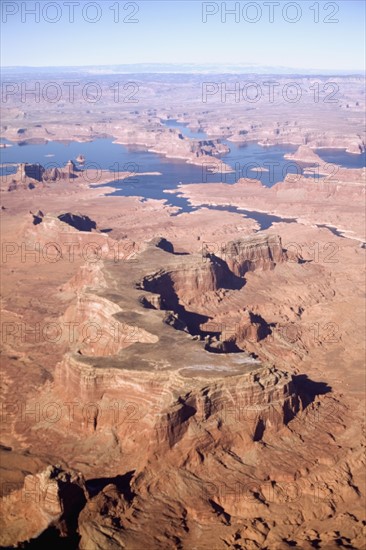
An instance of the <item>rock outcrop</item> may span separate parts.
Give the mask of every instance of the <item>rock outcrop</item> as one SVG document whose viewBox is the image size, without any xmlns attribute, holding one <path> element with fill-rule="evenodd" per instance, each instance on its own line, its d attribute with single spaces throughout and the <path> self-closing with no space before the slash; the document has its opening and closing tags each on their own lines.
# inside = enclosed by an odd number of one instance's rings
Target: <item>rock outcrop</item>
<svg viewBox="0 0 366 550">
<path fill-rule="evenodd" d="M 300 145 L 296 152 L 287 154 L 285 156 L 286 159 L 293 160 L 301 163 L 310 164 L 314 164 L 319 166 L 325 163 L 309 146 L 305 145 Z"/>
<path fill-rule="evenodd" d="M 69 182 L 78 178 L 78 171 L 73 161 L 69 160 L 64 167 L 54 167 L 46 168 L 40 164 L 36 163 L 20 163 L 16 173 L 13 177 L 8 187 L 8 191 L 13 191 L 19 189 L 32 189 L 46 183 L 63 182 Z"/>
<path fill-rule="evenodd" d="M 78 489 L 73 511 L 63 508 L 61 495 L 54 508 L 55 518 L 47 516 L 38 502 L 32 509 L 34 525 L 29 517 L 21 526 L 19 539 L 10 529 L 9 543 L 31 539 L 36 544 L 49 544 L 62 537 L 83 549 L 127 547 L 138 550 L 147 541 L 150 547 L 186 547 L 215 546 L 218 536 L 228 546 L 283 548 L 283 541 L 302 541 L 305 549 L 308 540 L 335 541 L 330 533 L 347 509 L 339 505 L 334 517 L 335 503 L 330 490 L 314 511 L 313 495 L 320 481 L 331 484 L 335 474 L 329 467 L 330 456 L 337 474 L 337 495 L 360 500 L 354 488 L 360 482 L 349 475 L 344 463 L 337 465 L 339 447 L 322 423 L 322 410 L 311 381 L 306 384 L 280 364 L 258 360 L 244 351 L 247 339 L 256 342 L 266 338 L 266 320 L 245 306 L 246 289 L 254 278 L 272 280 L 276 273 L 288 275 L 287 257 L 279 238 L 270 234 L 228 243 L 221 248 L 236 261 L 210 253 L 178 255 L 161 239 L 151 241 L 132 261 L 115 262 L 111 257 L 82 267 L 60 291 L 61 298 L 68 301 L 59 325 L 73 327 L 72 338 L 62 344 L 68 350 L 52 372 L 52 376 L 27 403 L 28 411 L 40 411 L 25 425 L 15 420 L 13 429 L 27 440 L 35 432 L 45 454 L 51 454 L 56 440 L 65 462 L 77 470 L 87 471 L 86 492 Z M 239 324 L 233 336 L 208 328 L 207 323 L 223 321 L 228 315 L 218 307 L 227 300 L 234 314 L 239 307 Z M 85 238 L 99 234 L 80 231 L 54 217 L 51 222 Z M 355 516 L 345 537 L 357 542 L 360 520 Z M 336 409 L 332 433 L 341 432 L 345 411 Z M 30 225 L 29 231 L 44 231 L 50 221 L 46 213 L 39 225 Z M 294 503 L 292 490 L 304 500 L 301 518 Z M 306 524 L 317 530 L 313 540 L 310 530 L 299 534 L 299 526 Z M 317 523 L 319 513 L 324 519 L 321 530 Z M 284 516 L 290 520 L 274 529 Z M 14 510 L 9 506 L 4 517 L 10 517 Z M 58 484 L 53 494 L 62 495 Z M 298 272 L 307 266 L 296 264 Z"/>
<path fill-rule="evenodd" d="M 302 407 L 290 374 L 280 369 L 262 364 L 234 346 L 249 337 L 265 338 L 263 320 L 249 312 L 242 319 L 236 338 L 224 337 L 219 344 L 202 339 L 208 317 L 190 308 L 196 297 L 220 293 L 232 281 L 238 279 L 221 259 L 209 256 L 204 263 L 199 255 L 178 256 L 158 248 L 153 240 L 136 262 L 119 265 L 109 261 L 90 268 L 84 267 L 68 286 L 68 291 L 73 290 L 78 293 L 63 315 L 61 324 L 74 327 L 69 344 L 69 352 L 57 366 L 55 372 L 54 396 L 56 401 L 66 394 L 70 400 L 81 399 L 96 406 L 86 414 L 82 409 L 76 410 L 72 419 L 73 433 L 97 433 L 112 430 L 128 456 L 138 441 L 142 457 L 147 456 L 155 445 L 173 447 L 179 443 L 187 446 L 202 422 L 211 426 L 219 438 L 229 430 L 225 418 L 225 410 L 239 400 L 244 407 L 257 407 L 255 418 L 242 429 L 241 437 L 249 441 L 260 439 L 267 429 L 281 429 Z M 142 277 L 145 269 L 166 263 L 167 267 Z M 109 290 L 112 280 L 115 288 L 112 295 Z M 255 268 L 262 269 L 265 265 L 259 261 Z M 116 411 L 115 403 L 124 405 Z M 57 429 L 66 425 L 62 419 Z M 184 347 L 184 359 L 179 356 Z M 282 258 L 278 250 L 276 260 Z M 206 438 L 203 430 L 200 437 Z"/>
<path fill-rule="evenodd" d="M 287 257 L 285 252 L 282 247 L 281 239 L 278 235 L 266 234 L 262 232 L 260 234 L 236 240 L 228 243 L 222 247 L 218 254 L 227 264 L 232 272 L 239 277 L 243 277 L 248 271 L 273 269 L 279 263 L 286 261 Z"/>
<path fill-rule="evenodd" d="M 117 241 L 98 229 L 96 222 L 87 216 L 81 213 L 64 212 L 56 214 L 50 213 L 43 214 L 32 213 L 32 223 L 29 221 L 19 228 L 19 232 L 26 243 L 33 246 L 38 250 L 45 261 L 68 261 L 72 262 L 81 261 L 90 265 L 107 258 L 114 259 L 118 261 L 126 257 L 126 248 L 129 255 L 133 255 L 135 245 L 126 241 Z"/>
<path fill-rule="evenodd" d="M 86 503 L 87 493 L 84 480 L 80 473 L 73 471 L 65 471 L 59 466 L 50 466 L 40 473 L 26 476 L 22 488 L 6 496 L 1 499 L 1 520 L 2 526 L 0 538 L 1 545 L 10 546 L 39 538 L 51 544 L 54 533 L 63 538 L 74 538 L 76 533 L 77 519 L 79 513 Z"/>
<path fill-rule="evenodd" d="M 76 177 L 75 173 L 76 167 L 74 163 L 70 160 L 65 166 L 65 168 L 56 168 L 58 167 L 45 168 L 39 164 L 33 164 L 23 163 L 19 164 L 16 176 L 19 180 L 23 182 L 29 179 L 38 181 L 36 182 L 49 181 L 57 181 L 61 179 L 71 179 Z"/>
<path fill-rule="evenodd" d="M 88 216 L 77 213 L 72 213 L 68 212 L 58 215 L 58 219 L 80 231 L 84 231 L 89 232 L 97 228 L 95 221 L 91 220 Z"/>
<path fill-rule="evenodd" d="M 43 166 L 39 164 L 34 164 L 22 163 L 18 165 L 17 175 L 23 182 L 27 178 L 33 179 L 39 182 L 42 181 L 45 170 Z"/>
<path fill-rule="evenodd" d="M 364 381 L 362 337 L 365 321 L 359 306 L 362 295 L 363 241 L 364 170 L 322 165 L 307 148 L 299 150 L 304 178 L 295 173 L 269 188 L 249 177 L 229 186 L 220 155 L 228 149 L 216 137 L 249 144 L 235 160 L 246 162 L 247 153 L 258 152 L 257 160 L 275 158 L 279 150 L 260 149 L 249 143 L 304 145 L 314 151 L 319 147 L 337 147 L 358 153 L 364 150 L 364 78 L 332 76 L 333 87 L 325 76 L 295 76 L 277 75 L 271 102 L 268 96 L 268 75 L 255 77 L 262 93 L 257 101 L 236 101 L 238 77 L 248 89 L 254 75 L 217 75 L 223 85 L 205 102 L 200 90 L 208 75 L 138 74 L 141 101 L 133 107 L 118 108 L 105 75 L 98 79 L 104 93 L 97 107 L 86 109 L 81 86 L 75 88 L 75 102 L 21 102 L 20 91 L 8 95 L 2 128 L 4 138 L 24 143 L 45 143 L 48 139 L 89 142 L 101 137 L 136 145 L 198 165 L 207 162 L 214 173 L 210 183 L 180 185 L 178 190 L 195 208 L 189 214 L 158 200 L 112 195 L 99 185 L 117 178 L 112 172 L 84 171 L 71 162 L 37 178 L 2 177 L 2 187 L 20 191 L 4 194 L 2 242 L 6 250 L 2 271 L 2 430 L 0 451 L 3 497 L 3 547 L 156 550 L 213 549 L 217 550 L 364 549 Z M 209 137 L 189 139 L 185 130 L 169 129 L 162 122 L 168 119 L 182 121 L 193 131 L 202 129 Z M 293 98 L 294 87 L 303 91 L 300 102 L 286 101 L 285 88 Z M 60 176 L 64 170 L 78 175 L 71 184 Z M 363 158 L 342 156 L 355 166 L 362 166 Z M 145 187 L 137 184 L 135 192 L 141 194 Z M 181 175 L 184 181 L 201 181 Z M 340 102 L 327 101 L 333 94 Z"/>
</svg>

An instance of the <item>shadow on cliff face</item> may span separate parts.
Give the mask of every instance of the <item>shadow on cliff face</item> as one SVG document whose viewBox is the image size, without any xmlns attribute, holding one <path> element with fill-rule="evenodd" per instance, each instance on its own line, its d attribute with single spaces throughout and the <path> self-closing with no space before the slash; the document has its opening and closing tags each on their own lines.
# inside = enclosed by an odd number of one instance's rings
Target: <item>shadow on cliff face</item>
<svg viewBox="0 0 366 550">
<path fill-rule="evenodd" d="M 36 550 L 52 548 L 52 550 L 77 550 L 79 547 L 80 536 L 75 532 L 72 536 L 70 535 L 66 537 L 61 537 L 58 529 L 54 526 L 51 526 L 38 537 L 28 542 L 22 543 L 17 547 L 29 550 Z"/>
<path fill-rule="evenodd" d="M 163 271 L 144 277 L 136 287 L 160 297 L 152 301 L 146 296 L 141 296 L 140 303 L 146 308 L 158 309 L 172 312 L 174 318 L 168 316 L 163 320 L 178 330 L 185 330 L 193 336 L 203 336 L 209 334 L 201 330 L 200 325 L 207 323 L 210 319 L 209 315 L 204 315 L 185 308 L 180 299 L 180 295 L 186 286 L 191 290 L 195 288 L 197 293 L 204 293 L 205 289 L 204 284 L 197 275 L 193 267 L 191 271 L 183 268 L 170 271 Z M 229 290 L 237 290 L 243 287 L 246 281 L 230 271 L 225 261 L 213 255 L 206 256 L 207 263 L 204 268 L 202 276 L 206 276 L 208 286 L 210 290 L 224 289 Z M 159 238 L 152 242 L 155 246 L 175 255 L 172 245 L 165 239 Z M 200 270 L 202 265 L 198 264 Z"/>
<path fill-rule="evenodd" d="M 89 218 L 88 216 L 79 214 L 75 214 L 69 212 L 61 214 L 56 218 L 65 223 L 78 230 L 79 231 L 90 232 L 97 229 L 96 222 Z M 33 217 L 33 225 L 37 225 L 43 222 L 44 215 L 42 211 L 38 210 L 35 214 L 30 211 Z M 101 231 L 105 233 L 112 231 L 111 229 L 105 229 Z"/>
<path fill-rule="evenodd" d="M 164 322 L 171 325 L 178 330 L 186 330 L 192 335 L 198 335 L 201 333 L 200 328 L 200 324 L 207 322 L 210 317 L 189 311 L 180 303 L 179 297 L 175 289 L 173 281 L 169 273 L 164 273 L 149 280 L 145 278 L 141 285 L 143 289 L 156 294 L 160 295 L 160 301 L 158 309 L 163 310 L 171 311 L 175 316 L 176 322 L 169 316 L 165 317 Z M 157 309 L 157 307 L 149 304 L 147 300 L 142 297 L 141 302 L 144 307 Z"/>
<path fill-rule="evenodd" d="M 301 398 L 303 403 L 304 409 L 313 402 L 318 395 L 324 395 L 331 392 L 332 388 L 325 382 L 316 382 L 308 378 L 307 374 L 303 374 L 299 375 L 293 375 L 293 382 L 297 393 Z"/>
<path fill-rule="evenodd" d="M 37 537 L 28 541 L 22 543 L 17 547 L 29 550 L 38 550 L 44 548 L 51 548 L 54 550 L 75 550 L 79 548 L 80 537 L 77 531 L 79 514 L 86 504 L 86 499 L 82 489 L 79 487 L 64 484 L 62 491 L 63 516 L 55 524 L 51 525 Z"/>
<path fill-rule="evenodd" d="M 176 256 L 186 256 L 190 254 L 187 252 L 176 252 L 172 243 L 164 237 L 158 236 L 150 240 L 150 244 L 165 251 Z"/>
<path fill-rule="evenodd" d="M 272 334 L 272 329 L 275 325 L 267 322 L 261 315 L 250 312 L 250 317 L 252 322 L 257 324 L 260 326 L 259 335 L 259 340 L 265 339 L 268 336 Z"/>
<path fill-rule="evenodd" d="M 91 232 L 93 228 L 96 229 L 96 222 L 92 220 L 87 216 L 77 214 L 69 213 L 70 212 L 59 215 L 58 218 L 59 220 L 71 226 L 80 231 Z"/>
<path fill-rule="evenodd" d="M 231 518 L 230 514 L 228 514 L 222 506 L 217 503 L 212 499 L 209 499 L 209 503 L 218 517 L 222 517 L 226 525 L 229 526 L 231 525 Z"/>
<path fill-rule="evenodd" d="M 108 485 L 112 484 L 115 485 L 118 490 L 125 498 L 129 502 L 131 502 L 136 494 L 132 492 L 130 484 L 133 477 L 135 473 L 135 470 L 132 470 L 123 475 L 119 475 L 115 477 L 97 478 L 91 479 L 86 482 L 86 486 L 90 497 L 94 497 Z"/>
<path fill-rule="evenodd" d="M 211 353 L 215 353 L 219 354 L 223 353 L 227 354 L 228 353 L 243 353 L 243 351 L 235 342 L 230 340 L 221 342 L 219 339 L 221 333 L 205 333 L 205 340 L 206 342 L 204 346 L 205 350 Z M 216 337 L 216 341 L 212 338 Z"/>
<path fill-rule="evenodd" d="M 246 285 L 246 280 L 244 277 L 236 275 L 229 267 L 226 261 L 213 254 L 208 256 L 214 264 L 220 270 L 221 274 L 221 288 L 229 290 L 239 290 Z"/>
<path fill-rule="evenodd" d="M 44 215 L 42 211 L 40 210 L 38 210 L 35 215 L 31 210 L 30 213 L 33 217 L 33 225 L 37 225 L 41 223 L 42 223 Z"/>
<path fill-rule="evenodd" d="M 29 550 L 35 550 L 52 548 L 54 550 L 76 550 L 79 548 L 80 536 L 77 532 L 79 516 L 87 501 L 83 492 L 79 487 L 64 487 L 62 499 L 65 511 L 63 515 L 58 521 L 56 525 L 52 525 L 48 528 L 36 538 L 19 544 L 17 548 L 23 548 Z M 109 478 L 97 478 L 89 480 L 85 483 L 90 498 L 95 496 L 109 484 L 113 484 L 129 503 L 132 501 L 135 495 L 131 489 L 130 484 L 135 471 L 133 470 L 125 474 Z"/>
</svg>

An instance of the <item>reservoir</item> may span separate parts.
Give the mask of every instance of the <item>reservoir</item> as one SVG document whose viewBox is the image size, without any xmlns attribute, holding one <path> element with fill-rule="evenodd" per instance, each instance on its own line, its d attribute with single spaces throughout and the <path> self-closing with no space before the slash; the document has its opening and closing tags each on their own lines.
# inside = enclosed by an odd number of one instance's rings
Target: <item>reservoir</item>
<svg viewBox="0 0 366 550">
<path fill-rule="evenodd" d="M 250 179 L 258 179 L 265 185 L 269 187 L 284 179 L 287 173 L 302 173 L 302 167 L 292 161 L 284 159 L 284 155 L 295 151 L 298 147 L 291 145 L 279 145 L 264 147 L 252 142 L 242 145 L 222 140 L 230 148 L 230 152 L 222 156 L 221 160 L 233 169 L 232 173 L 222 172 L 207 174 L 205 166 L 188 164 L 182 159 L 166 158 L 162 155 L 150 152 L 142 147 L 121 145 L 113 143 L 113 139 L 102 138 L 91 142 L 74 142 L 64 143 L 55 141 L 39 144 L 18 144 L 2 139 L 1 143 L 7 143 L 13 146 L 0 149 L 1 163 L 1 173 L 10 175 L 16 171 L 16 163 L 38 163 L 47 168 L 64 166 L 69 159 L 74 160 L 81 154 L 86 158 L 84 168 L 112 170 L 115 174 L 114 180 L 104 186 L 116 187 L 112 195 L 127 196 L 138 196 L 145 200 L 150 199 L 165 200 L 168 204 L 181 208 L 180 212 L 188 212 L 198 209 L 189 204 L 187 200 L 174 193 L 165 193 L 165 190 L 177 189 L 178 184 L 206 183 L 208 196 L 210 183 L 220 183 L 234 184 L 241 176 Z M 337 163 L 348 168 L 359 168 L 365 165 L 365 155 L 354 155 L 341 150 L 320 149 L 316 151 L 324 161 Z M 161 121 L 168 127 L 176 129 L 189 138 L 205 140 L 209 138 L 202 132 L 191 131 L 186 124 L 173 120 Z M 272 222 L 282 220 L 265 214 L 240 211 L 244 215 L 256 219 L 262 229 L 269 227 Z M 131 177 L 124 180 L 119 179 L 118 173 L 131 171 Z M 142 172 L 160 172 L 161 175 L 141 176 Z M 228 207 L 210 207 L 221 210 L 235 211 Z M 255 168 L 266 167 L 268 171 L 258 172 Z M 289 223 L 295 220 L 285 219 Z"/>
</svg>

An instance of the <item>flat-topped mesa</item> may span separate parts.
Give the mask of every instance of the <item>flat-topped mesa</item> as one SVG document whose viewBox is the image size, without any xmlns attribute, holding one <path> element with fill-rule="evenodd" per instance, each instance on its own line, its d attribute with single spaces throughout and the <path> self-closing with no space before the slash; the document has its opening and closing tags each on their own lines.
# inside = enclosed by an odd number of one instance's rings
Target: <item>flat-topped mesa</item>
<svg viewBox="0 0 366 550">
<path fill-rule="evenodd" d="M 114 316 L 122 311 L 118 305 L 104 297 L 89 292 L 85 289 L 77 294 L 77 298 L 66 310 L 60 321 L 67 326 L 73 327 L 72 333 L 65 335 L 71 347 L 77 350 L 79 354 L 90 356 L 113 356 L 135 343 L 156 343 L 159 338 L 138 326 L 118 321 Z M 97 270 L 92 271 L 83 269 L 86 276 L 95 274 L 98 280 L 100 276 Z"/>
<path fill-rule="evenodd" d="M 16 174 L 21 180 L 25 180 L 27 178 L 35 180 L 39 182 L 46 181 L 56 181 L 62 179 L 66 179 L 70 177 L 75 177 L 74 172 L 76 171 L 76 167 L 72 160 L 69 160 L 66 164 L 64 168 L 53 167 L 47 168 L 38 163 L 20 163 Z"/>
<path fill-rule="evenodd" d="M 304 163 L 309 164 L 315 164 L 320 165 L 324 163 L 320 157 L 313 151 L 313 149 L 306 145 L 300 145 L 296 152 L 284 155 L 285 158 Z"/>
<path fill-rule="evenodd" d="M 202 340 L 192 337 L 183 330 L 175 330 L 164 321 L 164 314 L 158 309 L 166 309 L 187 325 L 189 333 L 200 334 L 199 324 L 210 318 L 191 307 L 205 292 L 215 297 L 228 287 L 227 281 L 243 282 L 230 271 L 222 259 L 215 257 L 203 258 L 198 255 L 179 256 L 162 250 L 154 243 L 141 254 L 139 263 L 117 265 L 113 262 L 104 262 L 105 275 L 103 282 L 111 289 L 100 294 L 93 293 L 93 275 L 100 281 L 100 270 L 84 268 L 80 273 L 81 282 L 85 282 L 84 290 L 78 293 L 77 299 L 66 311 L 62 320 L 65 325 L 76 324 L 71 350 L 55 368 L 52 395 L 56 403 L 76 400 L 85 404 L 94 403 L 94 408 L 79 407 L 72 419 L 73 434 L 93 434 L 97 432 L 112 434 L 121 446 L 126 458 L 126 468 L 137 468 L 157 445 L 167 448 L 180 444 L 183 450 L 187 449 L 197 435 L 209 444 L 223 438 L 240 445 L 261 439 L 266 429 L 280 429 L 302 407 L 289 374 L 276 368 L 265 366 L 245 353 L 209 353 Z M 243 426 L 225 414 L 240 401 L 240 406 L 255 408 L 256 414 Z M 248 314 L 240 334 L 241 339 L 247 337 L 249 332 L 261 330 L 257 319 Z M 155 308 L 143 309 L 141 304 L 142 290 L 153 292 L 160 299 Z M 56 426 L 61 432 L 70 420 L 65 414 Z M 101 329 L 100 334 L 88 325 L 90 320 Z M 49 402 L 49 388 L 40 399 Z M 145 276 L 147 268 L 156 270 Z M 135 448 L 139 448 L 139 458 L 135 456 Z M 165 269 L 157 269 L 164 261 Z M 109 285 L 114 280 L 113 289 Z"/>
<path fill-rule="evenodd" d="M 287 257 L 286 253 L 282 247 L 281 239 L 278 235 L 266 234 L 260 234 L 232 241 L 223 246 L 215 255 L 223 259 L 234 274 L 239 277 L 243 277 L 247 271 L 262 270 L 271 270 L 279 263 L 286 261 Z"/>
<path fill-rule="evenodd" d="M 62 259 L 73 262 L 79 259 L 84 262 L 91 264 L 108 258 L 116 261 L 127 257 L 126 250 L 132 256 L 135 250 L 133 241 L 117 241 L 108 234 L 98 229 L 96 222 L 87 216 L 79 213 L 65 212 L 56 214 L 50 213 L 36 213 L 30 212 L 31 216 L 24 225 L 19 227 L 18 235 L 28 243 L 36 242 L 41 245 L 43 257 L 47 262 L 53 256 L 57 262 Z"/>
<path fill-rule="evenodd" d="M 233 442 L 239 438 L 239 446 L 262 439 L 266 429 L 278 431 L 292 419 L 302 408 L 301 400 L 297 394 L 291 375 L 274 367 L 261 367 L 250 372 L 237 376 L 208 381 L 205 384 L 201 383 L 191 390 L 189 384 L 180 390 L 180 396 L 162 412 L 160 420 L 156 424 L 159 445 L 167 444 L 171 447 L 181 441 L 187 444 L 193 438 L 198 448 L 201 442 L 204 447 L 212 437 L 216 443 L 220 439 Z"/>
<path fill-rule="evenodd" d="M 185 136 L 180 132 L 175 129 L 159 129 L 159 131 L 146 132 L 146 130 L 142 130 L 143 139 L 140 141 L 149 147 L 149 151 L 166 155 L 169 158 L 181 158 L 186 159 L 188 163 L 201 164 L 206 159 L 211 164 L 219 164 L 218 157 L 222 156 L 230 151 L 229 147 L 218 139 L 193 140 Z"/>
<path fill-rule="evenodd" d="M 186 366 L 176 368 L 172 365 L 165 371 L 118 368 L 116 363 L 107 360 L 105 368 L 96 362 L 73 355 L 67 355 L 57 367 L 55 373 L 55 391 L 64 399 L 76 398 L 85 403 L 94 403 L 94 407 L 86 416 L 82 409 L 75 409 L 72 422 L 74 433 L 95 433 L 113 429 L 124 447 L 133 449 L 138 439 L 140 450 L 163 445 L 171 447 L 183 440 L 188 444 L 189 440 L 207 438 L 208 431 L 218 439 L 224 434 L 230 438 L 236 438 L 235 432 L 240 432 L 240 440 L 249 442 L 260 438 L 257 429 L 258 422 L 262 425 L 261 437 L 266 429 L 279 430 L 290 421 L 302 407 L 291 375 L 274 367 L 253 366 L 252 371 L 225 375 L 218 371 L 195 375 Z M 249 410 L 251 415 L 239 423 L 235 411 Z M 122 406 L 118 412 L 115 408 L 117 401 Z M 59 430 L 64 429 L 60 419 Z"/>
<path fill-rule="evenodd" d="M 54 166 L 47 168 L 38 163 L 20 163 L 16 173 L 12 179 L 12 181 L 8 188 L 9 192 L 25 186 L 29 188 L 33 188 L 39 184 L 47 182 L 54 182 L 65 181 L 77 178 L 77 169 L 73 161 L 69 160 L 64 167 L 58 167 Z"/>
<path fill-rule="evenodd" d="M 144 277 L 140 284 L 143 289 L 153 293 L 161 295 L 166 309 L 175 309 L 171 306 L 176 303 L 177 296 L 182 297 L 187 301 L 198 294 L 213 291 L 217 291 L 223 288 L 233 288 L 237 287 L 237 282 L 235 277 L 228 268 L 225 262 L 219 258 L 212 255 L 210 258 L 186 257 L 183 263 L 172 269 L 163 269 Z"/>
</svg>

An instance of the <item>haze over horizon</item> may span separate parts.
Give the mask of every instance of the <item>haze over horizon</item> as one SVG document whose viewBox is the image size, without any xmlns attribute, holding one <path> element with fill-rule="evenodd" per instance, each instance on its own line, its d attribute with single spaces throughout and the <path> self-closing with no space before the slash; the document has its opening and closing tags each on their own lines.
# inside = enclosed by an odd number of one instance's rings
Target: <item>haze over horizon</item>
<svg viewBox="0 0 366 550">
<path fill-rule="evenodd" d="M 366 550 L 365 409 L 366 304 L 364 291 L 366 186 L 365 2 L 360 0 L 213 0 L 78 0 L 0 1 L 1 53 L 0 195 L 1 295 L 0 548 L 84 550 Z"/>
<path fill-rule="evenodd" d="M 50 2 L 45 12 L 45 5 L 35 2 L 2 2 L 2 50 L 1 59 L 3 67 L 29 66 L 38 67 L 93 66 L 150 64 L 227 65 L 278 67 L 293 68 L 299 71 L 326 71 L 357 72 L 365 70 L 365 54 L 361 47 L 365 29 L 365 4 L 358 0 L 342 0 L 335 2 L 218 2 L 145 1 L 135 2 L 89 2 L 83 0 L 76 3 L 72 14 L 68 2 Z M 34 39 L 35 34 L 43 36 L 42 42 Z M 27 51 L 28 65 L 24 61 L 24 51 Z"/>
<path fill-rule="evenodd" d="M 261 74 L 275 75 L 277 74 L 289 75 L 293 74 L 333 76 L 360 75 L 364 75 L 366 70 L 356 69 L 339 69 L 332 70 L 324 68 L 319 69 L 294 67 L 272 66 L 268 66 L 253 64 L 210 64 L 188 63 L 144 63 L 91 65 L 40 66 L 27 65 L 3 66 L 2 68 L 3 74 L 16 72 L 24 70 L 32 72 L 49 72 L 53 73 L 62 70 L 65 72 L 81 72 L 87 74 L 99 75 L 128 74 L 144 74 L 148 73 L 163 74 Z"/>
</svg>

